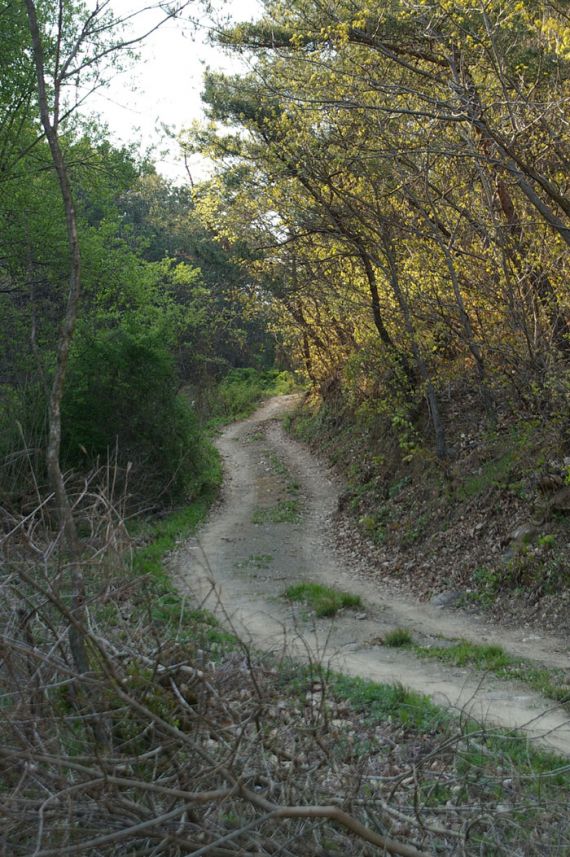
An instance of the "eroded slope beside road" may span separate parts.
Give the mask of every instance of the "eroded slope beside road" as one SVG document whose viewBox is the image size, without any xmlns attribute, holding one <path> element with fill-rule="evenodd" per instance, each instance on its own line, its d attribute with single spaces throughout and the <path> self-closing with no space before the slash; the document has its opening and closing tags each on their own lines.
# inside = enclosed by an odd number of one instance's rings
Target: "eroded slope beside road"
<svg viewBox="0 0 570 857">
<path fill-rule="evenodd" d="M 416 601 L 378 581 L 366 563 L 335 550 L 332 528 L 341 487 L 330 471 L 305 448 L 285 434 L 278 420 L 296 402 L 293 395 L 267 401 L 251 418 L 226 428 L 217 442 L 223 458 L 225 478 L 223 498 L 197 538 L 184 545 L 175 558 L 175 572 L 178 583 L 234 627 L 241 636 L 264 650 L 281 651 L 286 645 L 290 653 L 307 658 L 307 649 L 340 671 L 382 682 L 398 682 L 431 696 L 438 703 L 468 710 L 473 716 L 498 725 L 524 728 L 532 737 L 539 737 L 552 748 L 570 755 L 570 720 L 563 710 L 517 682 L 505 682 L 479 673 L 416 658 L 408 651 L 384 648 L 379 641 L 386 632 L 403 625 L 417 634 L 500 644 L 507 652 L 536 660 L 546 665 L 567 669 L 570 665 L 565 642 L 552 638 L 525 640 L 525 631 L 508 631 L 462 613 L 444 611 Z M 364 611 L 342 611 L 334 620 L 314 619 L 307 611 L 281 597 L 289 585 L 306 581 L 324 583 L 362 596 Z"/>
</svg>

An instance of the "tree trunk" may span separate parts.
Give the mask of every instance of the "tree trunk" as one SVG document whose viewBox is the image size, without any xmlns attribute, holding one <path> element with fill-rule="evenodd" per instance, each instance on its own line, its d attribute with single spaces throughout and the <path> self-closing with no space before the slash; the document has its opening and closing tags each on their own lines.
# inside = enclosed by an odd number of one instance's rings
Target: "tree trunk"
<svg viewBox="0 0 570 857">
<path fill-rule="evenodd" d="M 368 282 L 372 305 L 372 310 L 374 322 L 380 338 L 403 372 L 408 386 L 413 389 L 416 383 L 416 378 L 407 358 L 406 354 L 401 351 L 395 344 L 388 331 L 384 323 L 380 309 L 380 300 L 378 286 L 375 271 L 368 254 L 360 242 L 357 242 L 357 249 L 363 265 Z"/>
<path fill-rule="evenodd" d="M 85 594 L 83 577 L 79 560 L 79 546 L 76 527 L 60 464 L 61 436 L 61 406 L 69 355 L 77 316 L 80 292 L 81 258 L 75 209 L 67 171 L 57 131 L 58 115 L 50 116 L 46 86 L 43 45 L 39 29 L 35 4 L 32 0 L 25 0 L 31 38 L 34 63 L 36 72 L 40 118 L 49 146 L 53 164 L 57 176 L 65 212 L 70 266 L 68 298 L 58 341 L 56 366 L 49 397 L 48 414 L 49 430 L 46 459 L 49 482 L 54 496 L 57 519 L 70 557 L 70 567 L 73 591 L 73 608 L 76 621 L 70 628 L 70 645 L 76 668 L 81 673 L 88 671 L 89 665 L 84 639 L 80 629 L 85 617 Z"/>
</svg>

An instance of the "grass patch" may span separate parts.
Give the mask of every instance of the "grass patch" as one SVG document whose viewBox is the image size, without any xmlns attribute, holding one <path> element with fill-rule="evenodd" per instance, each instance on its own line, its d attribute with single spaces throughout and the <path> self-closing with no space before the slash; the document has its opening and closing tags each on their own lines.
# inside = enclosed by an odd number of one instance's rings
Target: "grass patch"
<svg viewBox="0 0 570 857">
<path fill-rule="evenodd" d="M 286 483 L 286 489 L 289 494 L 295 495 L 299 493 L 301 487 L 299 482 L 292 477 L 286 465 L 278 455 L 272 452 L 267 451 L 271 468 L 274 474 L 282 478 Z"/>
<path fill-rule="evenodd" d="M 510 591 L 520 594 L 536 593 L 537 598 L 547 595 L 555 594 L 567 589 L 569 581 L 568 568 L 568 552 L 565 545 L 559 549 L 556 545 L 557 535 L 567 540 L 568 536 L 567 531 L 555 535 L 549 533 L 537 536 L 533 545 L 526 542 L 515 542 L 510 545 L 510 558 L 504 560 L 499 567 L 479 566 L 474 572 L 472 578 L 474 589 L 467 597 L 471 601 L 486 606 L 493 603 L 499 594 Z"/>
<path fill-rule="evenodd" d="M 299 493 L 301 487 L 298 481 L 292 477 L 285 463 L 274 453 L 270 453 L 269 458 L 272 471 L 286 482 L 286 489 L 289 494 L 296 495 Z"/>
<path fill-rule="evenodd" d="M 510 655 L 501 646 L 488 644 L 482 645 L 463 640 L 444 645 L 424 646 L 414 642 L 410 630 L 402 628 L 396 628 L 384 637 L 384 645 L 395 648 L 404 647 L 412 650 L 414 654 L 420 657 L 434 659 L 462 668 L 469 667 L 491 673 L 502 680 L 521 681 L 540 694 L 557 702 L 570 703 L 570 675 L 563 670 L 537 666 L 526 659 Z"/>
<path fill-rule="evenodd" d="M 255 524 L 260 524 L 271 523 L 275 524 L 282 523 L 294 523 L 298 521 L 300 516 L 300 508 L 299 501 L 295 499 L 280 500 L 276 505 L 265 508 L 258 508 L 254 511 L 252 521 Z"/>
<path fill-rule="evenodd" d="M 530 454 L 536 437 L 537 426 L 536 422 L 525 420 L 512 427 L 506 440 L 501 440 L 495 436 L 489 437 L 488 442 L 489 451 L 495 451 L 492 459 L 484 463 L 478 473 L 467 475 L 458 489 L 458 496 L 460 500 L 469 500 L 493 488 L 503 489 L 508 488 L 519 495 L 524 494 L 520 477 L 528 470 L 528 461 L 532 461 L 532 466 L 535 470 L 540 466 L 535 454 Z"/>
<path fill-rule="evenodd" d="M 389 647 L 395 648 L 406 647 L 411 645 L 413 641 L 411 633 L 408 629 L 402 628 L 396 628 L 385 635 L 384 644 Z"/>
<path fill-rule="evenodd" d="M 480 473 L 468 476 L 460 486 L 458 490 L 458 495 L 461 500 L 468 500 L 479 495 L 493 487 L 501 487 L 507 484 L 511 472 L 514 464 L 514 456 L 513 452 L 509 451 L 505 455 L 485 464 L 482 468 Z"/>
<path fill-rule="evenodd" d="M 294 602 L 302 602 L 308 605 L 318 617 L 332 617 L 341 609 L 347 607 L 355 608 L 363 606 L 360 596 L 340 591 L 321 584 L 305 582 L 291 586 L 285 591 L 284 596 Z"/>
<path fill-rule="evenodd" d="M 367 719 L 376 722 L 391 721 L 425 732 L 431 732 L 442 725 L 451 723 L 452 717 L 443 709 L 435 704 L 426 696 L 406 688 L 400 684 L 381 684 L 357 677 L 346 676 L 342 674 L 333 673 L 328 675 L 328 684 L 332 693 L 346 699 L 358 711 L 365 711 Z"/>
<path fill-rule="evenodd" d="M 500 679 L 521 681 L 547 698 L 560 702 L 570 702 L 570 678 L 566 671 L 538 666 L 522 658 L 513 656 L 497 645 L 479 645 L 463 640 L 451 645 L 430 647 L 413 644 L 413 650 L 418 656 L 435 659 L 460 667 L 471 666 L 479 670 L 491 672 Z"/>
<path fill-rule="evenodd" d="M 284 462 L 280 458 L 279 456 L 270 451 L 269 456 L 270 465 L 273 472 L 277 475 L 285 477 L 288 476 L 288 470 Z"/>
<path fill-rule="evenodd" d="M 190 536 L 205 518 L 216 496 L 221 478 L 221 473 L 217 484 L 210 487 L 194 500 L 191 504 L 164 517 L 155 521 L 136 522 L 133 528 L 135 534 L 148 540 L 148 544 L 138 549 L 134 554 L 132 567 L 134 572 L 141 575 L 149 575 L 157 579 L 169 581 L 169 577 L 163 566 L 163 560 L 167 553 L 174 549 L 178 542 L 182 539 Z"/>
<path fill-rule="evenodd" d="M 449 646 L 424 647 L 417 645 L 416 650 L 424 656 L 436 658 L 460 667 L 473 666 L 479 669 L 495 672 L 501 671 L 511 664 L 513 659 L 499 645 L 481 645 L 462 640 Z"/>
</svg>

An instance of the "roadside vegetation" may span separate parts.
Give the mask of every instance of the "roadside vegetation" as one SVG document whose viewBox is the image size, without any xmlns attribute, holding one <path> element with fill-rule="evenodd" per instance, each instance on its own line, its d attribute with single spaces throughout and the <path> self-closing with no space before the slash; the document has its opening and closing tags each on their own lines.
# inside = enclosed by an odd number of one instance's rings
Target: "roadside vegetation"
<svg viewBox="0 0 570 857">
<path fill-rule="evenodd" d="M 522 682 L 545 697 L 570 706 L 570 671 L 539 665 L 527 659 L 511 655 L 498 645 L 478 644 L 463 640 L 444 640 L 428 644 L 418 643 L 408 628 L 396 628 L 385 635 L 381 643 L 389 647 L 405 648 L 420 657 L 434 659 L 459 667 L 469 667 L 492 674 L 503 680 L 509 680 Z"/>
<path fill-rule="evenodd" d="M 209 416 L 208 424 L 213 427 L 244 418 L 250 415 L 262 399 L 274 396 L 287 394 L 299 389 L 299 384 L 288 371 L 280 371 L 276 369 L 267 369 L 260 371 L 251 368 L 233 369 L 205 397 L 206 401 L 202 404 L 206 407 Z"/>
<path fill-rule="evenodd" d="M 454 605 L 472 611 L 489 610 L 499 618 L 532 623 L 561 636 L 570 632 L 570 579 L 567 571 L 570 560 L 570 507 L 563 445 L 559 432 L 546 422 L 506 418 L 502 430 L 473 434 L 472 415 L 457 411 L 450 414 L 450 425 L 461 440 L 453 458 L 442 468 L 424 447 L 403 458 L 396 438 L 391 441 L 387 421 L 381 417 L 371 421 L 341 399 L 324 406 L 313 397 L 285 422 L 287 429 L 298 439 L 309 444 L 336 465 L 348 485 L 339 505 L 338 517 L 348 516 L 357 526 L 362 536 L 357 548 L 371 568 L 381 568 L 381 574 L 402 578 L 417 595 L 427 599 L 450 591 L 454 596 Z"/>
</svg>

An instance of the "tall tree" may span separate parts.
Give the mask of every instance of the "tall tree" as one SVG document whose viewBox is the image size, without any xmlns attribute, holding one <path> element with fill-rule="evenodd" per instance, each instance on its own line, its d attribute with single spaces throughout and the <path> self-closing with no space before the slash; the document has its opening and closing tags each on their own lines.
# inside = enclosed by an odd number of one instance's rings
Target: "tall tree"
<svg viewBox="0 0 570 857">
<path fill-rule="evenodd" d="M 62 200 L 67 231 L 69 282 L 66 305 L 59 333 L 56 364 L 49 397 L 48 415 L 49 433 L 46 453 L 48 476 L 54 494 L 57 517 L 72 559 L 71 568 L 76 616 L 80 616 L 83 608 L 84 589 L 79 557 L 79 547 L 76 527 L 61 468 L 61 407 L 69 356 L 78 314 L 81 289 L 81 255 L 76 208 L 70 177 L 61 142 L 61 124 L 78 105 L 79 100 L 65 101 L 68 84 L 73 81 L 78 92 L 80 81 L 87 90 L 100 85 L 110 58 L 120 52 L 124 52 L 145 38 L 149 32 L 130 37 L 124 35 L 123 22 L 110 12 L 106 3 L 96 5 L 91 11 L 83 7 L 70 7 L 62 0 L 54 7 L 47 6 L 41 10 L 46 17 L 40 19 L 35 0 L 25 0 L 35 76 L 40 123 L 47 141 Z M 71 645 L 77 668 L 83 673 L 89 668 L 84 641 L 76 630 L 78 623 L 71 627 Z M 179 13 L 183 6 L 175 6 L 152 29 Z"/>
<path fill-rule="evenodd" d="M 415 387 L 425 395 L 440 455 L 445 453 L 444 418 L 438 399 L 442 380 L 473 370 L 484 412 L 494 420 L 495 392 L 508 384 L 519 396 L 528 384 L 520 381 L 529 371 L 540 379 L 544 364 L 568 360 L 570 304 L 566 287 L 568 222 L 567 177 L 569 141 L 563 108 L 570 72 L 567 44 L 568 26 L 563 10 L 545 0 L 510 4 L 502 0 L 476 5 L 460 0 L 396 4 L 344 2 L 328 6 L 311 0 L 264 3 L 265 15 L 258 23 L 241 25 L 220 34 L 224 45 L 254 52 L 251 73 L 237 77 L 209 75 L 204 94 L 213 120 L 227 126 L 221 135 L 205 129 L 199 140 L 229 177 L 242 167 L 245 186 L 220 213 L 220 220 L 241 222 L 253 247 L 263 248 L 265 262 L 250 263 L 250 270 L 281 266 L 280 280 L 289 284 L 275 295 L 293 328 L 305 330 L 297 340 L 300 357 L 315 378 L 332 371 L 343 366 L 364 343 L 369 350 L 372 321 L 384 362 L 407 380 L 410 399 Z M 335 306 L 339 292 L 344 293 L 354 345 L 323 343 L 323 326 L 335 329 L 338 317 Z M 340 258 L 334 279 L 328 276 L 331 257 Z M 365 294 L 369 318 L 362 316 Z"/>
<path fill-rule="evenodd" d="M 35 0 L 25 0 L 37 86 L 37 94 L 40 120 L 50 151 L 59 186 L 65 214 L 69 257 L 69 290 L 58 342 L 56 368 L 52 382 L 48 411 L 49 435 L 46 454 L 49 478 L 54 493 L 58 518 L 72 555 L 77 552 L 77 535 L 60 465 L 61 437 L 61 404 L 70 349 L 78 313 L 81 288 L 81 254 L 75 205 L 70 178 L 60 138 L 62 120 L 68 117 L 78 104 L 64 101 L 69 81 L 82 82 L 84 87 L 99 87 L 111 57 L 134 46 L 165 21 L 177 15 L 186 4 L 175 6 L 147 32 L 134 36 L 124 36 L 123 21 L 115 17 L 105 4 L 97 4 L 93 10 L 68 8 L 61 0 L 53 10 L 55 19 L 47 22 L 49 30 L 43 33 Z M 46 43 L 50 49 L 50 67 L 47 66 Z"/>
</svg>

